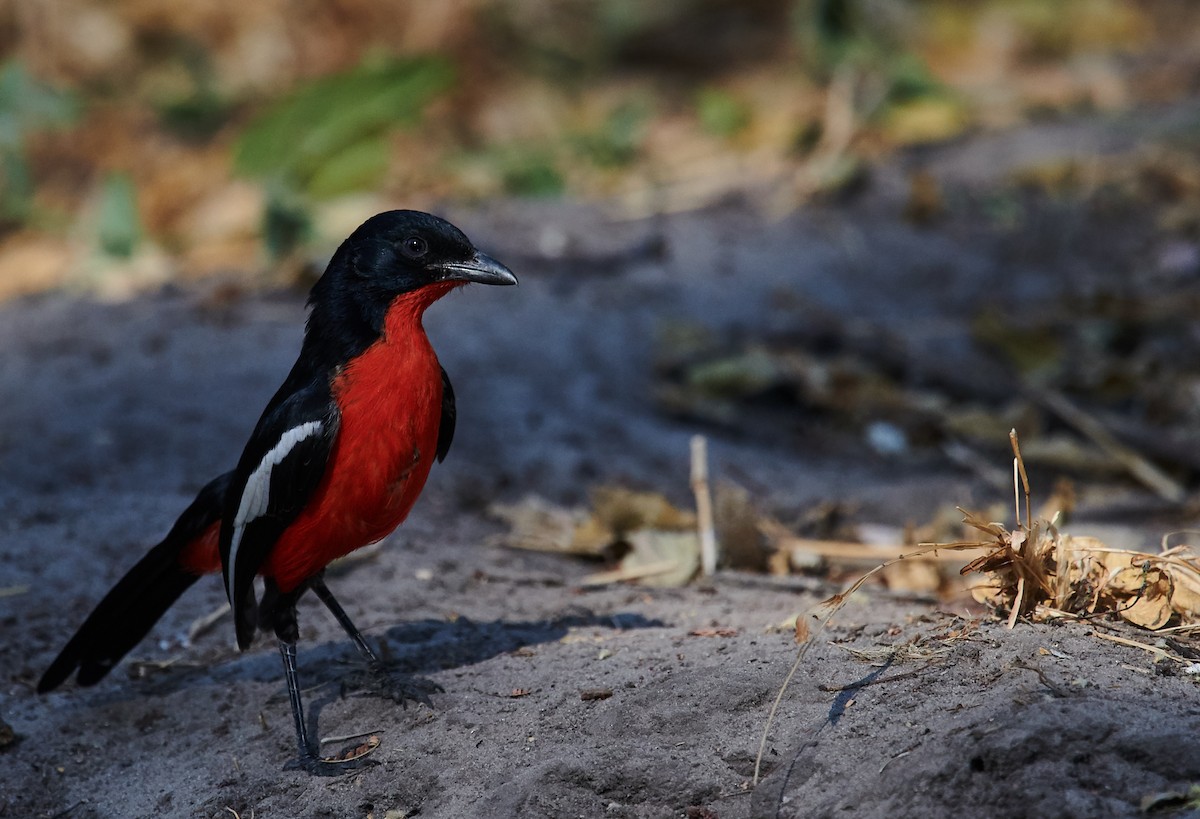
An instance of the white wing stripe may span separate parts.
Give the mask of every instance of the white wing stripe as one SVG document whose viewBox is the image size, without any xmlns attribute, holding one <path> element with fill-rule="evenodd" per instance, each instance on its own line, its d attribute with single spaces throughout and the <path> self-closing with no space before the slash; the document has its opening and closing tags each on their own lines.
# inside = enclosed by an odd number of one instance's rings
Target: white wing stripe
<svg viewBox="0 0 1200 819">
<path fill-rule="evenodd" d="M 234 584 L 237 556 L 245 526 L 265 513 L 269 504 L 271 476 L 273 469 L 283 461 L 299 443 L 319 432 L 323 425 L 321 421 L 310 421 L 292 428 L 285 432 L 278 443 L 265 455 L 246 483 L 235 518 L 228 563 L 227 582 L 227 595 L 234 605 Z"/>
</svg>

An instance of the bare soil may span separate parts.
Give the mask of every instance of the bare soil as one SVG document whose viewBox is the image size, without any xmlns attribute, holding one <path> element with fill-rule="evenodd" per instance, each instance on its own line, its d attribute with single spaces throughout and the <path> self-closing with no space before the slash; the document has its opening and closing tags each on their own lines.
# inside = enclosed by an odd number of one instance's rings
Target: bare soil
<svg viewBox="0 0 1200 819">
<path fill-rule="evenodd" d="M 775 429 L 717 430 L 665 416 L 654 401 L 656 350 L 664 325 L 676 321 L 746 332 L 829 316 L 896 333 L 912 358 L 987 374 L 990 365 L 963 339 L 984 303 L 1036 304 L 1128 274 L 1130 254 L 1147 253 L 1145 235 L 1054 212 L 1016 238 L 953 220 L 926 228 L 903 219 L 906 169 L 919 160 L 952 187 L 1037 159 L 1129 146 L 1129 124 L 1091 123 L 960 144 L 878 170 L 869 193 L 848 203 L 825 203 L 772 223 L 745 206 L 625 223 L 585 207 L 517 202 L 446 214 L 520 274 L 520 289 L 472 289 L 432 307 L 426 325 L 459 396 L 458 436 L 409 521 L 368 558 L 339 568 L 329 583 L 353 617 L 401 669 L 441 686 L 431 708 L 366 696 L 355 686 L 358 659 L 336 624 L 315 601 L 301 605 L 301 675 L 322 736 L 379 735 L 371 766 L 334 780 L 284 770 L 294 739 L 277 653 L 268 639 L 238 654 L 227 621 L 187 642 L 188 625 L 223 602 L 219 582 L 199 582 L 123 665 L 97 687 L 35 695 L 37 677 L 98 598 L 166 529 L 199 486 L 232 463 L 259 411 L 291 364 L 302 331 L 303 297 L 292 293 L 227 299 L 213 289 L 174 290 L 114 305 L 54 294 L 0 307 L 0 715 L 19 737 L 0 751 L 0 816 L 423 817 L 1094 817 L 1138 815 L 1143 798 L 1200 782 L 1200 704 L 1195 681 L 1138 650 L 1096 638 L 1089 624 L 1005 626 L 968 606 L 863 590 L 839 616 L 787 691 L 768 739 L 762 783 L 750 786 L 761 730 L 797 648 L 783 622 L 839 588 L 820 579 L 775 579 L 732 571 L 679 590 L 622 586 L 583 591 L 578 581 L 597 567 L 573 558 L 501 549 L 487 504 L 535 493 L 564 504 L 584 501 L 590 488 L 607 481 L 660 490 L 686 504 L 688 439 L 697 429 L 710 433 L 714 474 L 742 483 L 766 509 L 799 511 L 829 499 L 854 506 L 860 519 L 904 525 L 954 503 L 976 507 L 1002 499 L 993 486 L 930 450 L 882 456 L 833 418 Z M 1085 502 L 1073 530 L 1102 525 L 1129 545 L 1152 546 L 1175 519 L 1089 520 Z M 1130 484 L 1117 493 L 1134 502 L 1145 494 Z"/>
</svg>

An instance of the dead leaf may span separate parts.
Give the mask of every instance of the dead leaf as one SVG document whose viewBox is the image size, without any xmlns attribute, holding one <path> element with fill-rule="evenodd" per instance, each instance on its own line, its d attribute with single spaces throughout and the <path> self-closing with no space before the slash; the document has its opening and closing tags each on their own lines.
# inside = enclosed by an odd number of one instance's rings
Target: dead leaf
<svg viewBox="0 0 1200 819">
<path fill-rule="evenodd" d="M 357 745 L 346 749 L 331 757 L 326 758 L 322 761 L 340 763 L 353 762 L 366 756 L 378 748 L 380 744 L 380 738 L 376 735 L 370 735 L 361 743 Z"/>
<path fill-rule="evenodd" d="M 709 627 L 695 629 L 689 632 L 689 636 L 708 637 L 734 637 L 739 633 L 738 629 L 730 627 Z"/>
</svg>

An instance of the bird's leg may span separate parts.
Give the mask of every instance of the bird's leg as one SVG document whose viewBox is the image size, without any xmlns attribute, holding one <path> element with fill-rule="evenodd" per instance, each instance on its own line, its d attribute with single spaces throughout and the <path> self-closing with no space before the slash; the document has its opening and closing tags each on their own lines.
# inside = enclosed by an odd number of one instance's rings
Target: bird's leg
<svg viewBox="0 0 1200 819">
<path fill-rule="evenodd" d="M 299 768 L 311 774 L 323 776 L 334 776 L 350 772 L 358 767 L 350 762 L 323 759 L 310 742 L 298 678 L 296 658 L 296 644 L 298 637 L 298 627 L 295 604 L 300 593 L 281 594 L 271 581 L 267 581 L 263 604 L 260 608 L 260 622 L 270 622 L 277 636 L 294 723 L 298 750 L 298 759 L 288 764 L 289 769 Z M 270 615 L 269 621 L 261 617 L 262 613 Z"/>
<path fill-rule="evenodd" d="M 404 705 L 408 699 L 433 707 L 429 694 L 442 692 L 441 687 L 431 681 L 393 675 L 371 647 L 324 582 L 323 575 L 318 575 L 309 581 L 308 585 L 329 610 L 353 642 L 368 664 L 370 688 Z"/>
<path fill-rule="evenodd" d="M 296 665 L 296 643 L 279 637 L 278 644 L 284 668 L 290 703 L 294 720 L 299 754 L 299 766 L 307 768 L 307 764 L 317 760 L 309 741 L 298 680 Z"/>
<path fill-rule="evenodd" d="M 340 604 L 334 597 L 320 574 L 309 581 L 309 586 L 329 610 L 353 642 L 359 651 L 371 666 L 383 665 L 381 661 Z"/>
</svg>

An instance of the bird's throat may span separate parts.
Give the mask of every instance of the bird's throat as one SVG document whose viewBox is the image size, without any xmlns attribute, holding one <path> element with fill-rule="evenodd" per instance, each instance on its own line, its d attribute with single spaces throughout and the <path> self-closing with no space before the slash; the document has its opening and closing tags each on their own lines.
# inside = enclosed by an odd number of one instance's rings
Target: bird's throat
<svg viewBox="0 0 1200 819">
<path fill-rule="evenodd" d="M 426 309 L 434 302 L 441 298 L 457 287 L 462 286 L 463 282 L 437 282 L 400 295 L 394 298 L 386 312 L 384 324 L 384 342 L 407 339 L 415 331 L 423 334 L 422 319 Z"/>
</svg>

